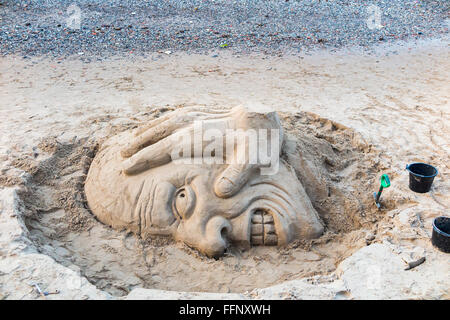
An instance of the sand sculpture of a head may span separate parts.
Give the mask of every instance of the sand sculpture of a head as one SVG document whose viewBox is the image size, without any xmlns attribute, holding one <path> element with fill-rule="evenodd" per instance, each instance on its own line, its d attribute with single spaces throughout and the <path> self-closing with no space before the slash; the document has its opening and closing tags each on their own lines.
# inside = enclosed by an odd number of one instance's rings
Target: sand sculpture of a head
<svg viewBox="0 0 450 320">
<path fill-rule="evenodd" d="M 92 162 L 85 184 L 85 194 L 91 211 L 102 222 L 116 229 L 134 232 L 144 238 L 155 235 L 171 236 L 211 257 L 221 256 L 229 245 L 238 243 L 250 246 L 258 245 L 283 246 L 296 239 L 316 238 L 322 234 L 323 226 L 304 189 L 291 166 L 280 158 L 283 144 L 283 132 L 278 115 L 274 112 L 251 111 L 247 108 L 238 107 L 228 110 L 216 110 L 196 108 L 186 108 L 178 109 L 133 131 L 124 132 L 107 140 L 102 146 Z"/>
</svg>

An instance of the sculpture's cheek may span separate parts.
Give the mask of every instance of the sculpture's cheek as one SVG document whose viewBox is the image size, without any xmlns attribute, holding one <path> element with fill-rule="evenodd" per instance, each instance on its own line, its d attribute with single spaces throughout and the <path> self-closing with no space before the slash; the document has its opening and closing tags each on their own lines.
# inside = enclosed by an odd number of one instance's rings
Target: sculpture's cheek
<svg viewBox="0 0 450 320">
<path fill-rule="evenodd" d="M 153 203 L 150 210 L 151 211 L 146 214 L 150 214 L 152 226 L 157 227 L 163 228 L 171 225 L 176 219 L 173 213 L 172 208 L 172 204 L 175 191 L 175 187 L 171 184 L 167 182 L 159 182 L 155 188 L 154 193 L 152 199 Z"/>
</svg>

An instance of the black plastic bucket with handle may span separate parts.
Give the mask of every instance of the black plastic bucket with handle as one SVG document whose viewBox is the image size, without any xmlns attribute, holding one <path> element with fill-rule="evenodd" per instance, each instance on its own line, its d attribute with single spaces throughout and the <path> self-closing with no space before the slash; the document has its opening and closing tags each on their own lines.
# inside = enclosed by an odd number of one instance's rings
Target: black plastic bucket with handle
<svg viewBox="0 0 450 320">
<path fill-rule="evenodd" d="M 440 250 L 447 253 L 450 253 L 450 217 L 441 216 L 434 219 L 433 224 L 432 239 L 432 244 Z"/>
<path fill-rule="evenodd" d="M 422 163 L 413 163 L 406 166 L 406 168 L 409 172 L 409 188 L 413 191 L 419 193 L 425 193 L 429 191 L 432 185 L 434 178 L 438 173 L 438 170 L 433 166 L 428 164 Z"/>
</svg>

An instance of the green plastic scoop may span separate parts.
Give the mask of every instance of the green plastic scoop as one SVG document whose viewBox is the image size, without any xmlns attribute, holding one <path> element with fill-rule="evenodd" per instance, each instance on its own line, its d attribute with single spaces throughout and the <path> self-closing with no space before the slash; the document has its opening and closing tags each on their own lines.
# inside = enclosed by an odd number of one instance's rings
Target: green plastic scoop
<svg viewBox="0 0 450 320">
<path fill-rule="evenodd" d="M 388 188 L 390 186 L 390 182 L 389 178 L 387 174 L 383 174 L 381 178 L 381 186 L 384 188 Z"/>
<path fill-rule="evenodd" d="M 379 202 L 381 195 L 382 192 L 384 188 L 388 188 L 390 186 L 390 182 L 389 178 L 387 174 L 383 174 L 381 177 L 381 182 L 380 187 L 378 193 L 374 192 L 374 194 L 375 204 L 376 204 L 378 208 L 380 208 L 380 204 Z"/>
</svg>

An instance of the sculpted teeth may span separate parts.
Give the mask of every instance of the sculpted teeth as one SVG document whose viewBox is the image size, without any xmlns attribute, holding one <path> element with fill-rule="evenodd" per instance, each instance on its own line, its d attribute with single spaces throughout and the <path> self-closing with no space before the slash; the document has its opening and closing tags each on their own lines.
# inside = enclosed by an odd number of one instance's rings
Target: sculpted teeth
<svg viewBox="0 0 450 320">
<path fill-rule="evenodd" d="M 278 239 L 275 228 L 274 223 L 273 216 L 269 213 L 265 211 L 261 210 L 257 210 L 253 215 L 251 221 L 251 244 L 255 246 L 259 245 L 266 246 L 274 246 L 278 244 Z"/>
</svg>

